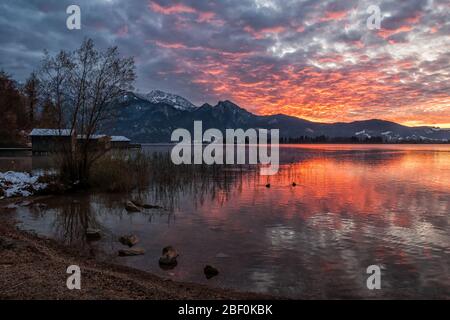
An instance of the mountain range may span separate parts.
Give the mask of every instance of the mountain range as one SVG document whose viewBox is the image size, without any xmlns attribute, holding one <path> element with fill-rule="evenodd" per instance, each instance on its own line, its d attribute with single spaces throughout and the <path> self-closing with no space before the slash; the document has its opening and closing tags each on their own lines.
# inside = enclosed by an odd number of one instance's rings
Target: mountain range
<svg viewBox="0 0 450 320">
<path fill-rule="evenodd" d="M 251 128 L 280 129 L 280 137 L 288 138 L 311 137 L 309 138 L 326 137 L 330 139 L 349 138 L 364 140 L 380 137 L 386 142 L 450 142 L 450 130 L 427 126 L 417 127 L 409 127 L 388 121 L 375 119 L 345 123 L 318 123 L 283 114 L 269 115 L 256 115 L 242 108 L 230 101 L 221 101 L 216 105 L 204 104 L 200 106 L 195 105 L 185 98 L 158 90 L 154 90 L 147 94 L 141 94 L 129 92 L 116 102 L 117 118 L 104 129 L 111 135 L 125 135 L 135 142 L 144 143 L 159 143 L 170 142 L 171 134 L 176 128 L 184 128 L 193 131 L 193 121 L 200 120 L 203 124 L 203 130 L 210 128 L 216 128 L 221 130 L 241 128 L 245 130 Z"/>
</svg>

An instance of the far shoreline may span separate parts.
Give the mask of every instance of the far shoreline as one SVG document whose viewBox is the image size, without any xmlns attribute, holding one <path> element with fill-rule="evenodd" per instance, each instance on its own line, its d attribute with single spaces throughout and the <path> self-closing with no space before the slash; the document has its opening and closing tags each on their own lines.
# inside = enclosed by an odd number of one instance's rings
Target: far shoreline
<svg viewBox="0 0 450 320">
<path fill-rule="evenodd" d="M 408 145 L 415 146 L 413 145 L 425 146 L 430 145 L 443 146 L 450 145 L 450 141 L 448 142 L 419 143 L 410 142 L 398 143 L 389 142 L 383 143 L 353 142 L 336 142 L 330 141 L 328 142 L 313 142 L 291 143 L 278 143 L 278 145 L 283 146 L 311 145 L 369 145 L 377 145 L 381 146 L 386 145 L 390 146 L 397 145 L 401 146 L 404 145 Z M 13 146 L 9 147 L 5 146 L 0 148 L 0 152 L 5 151 L 13 151 L 21 152 L 32 151 L 32 148 L 27 146 Z M 139 142 L 140 146 L 174 146 L 178 144 L 175 142 Z M 201 145 L 208 145 L 208 143 L 204 143 Z M 131 148 L 127 150 L 135 150 Z M 233 145 L 239 145 L 238 143 Z"/>
</svg>

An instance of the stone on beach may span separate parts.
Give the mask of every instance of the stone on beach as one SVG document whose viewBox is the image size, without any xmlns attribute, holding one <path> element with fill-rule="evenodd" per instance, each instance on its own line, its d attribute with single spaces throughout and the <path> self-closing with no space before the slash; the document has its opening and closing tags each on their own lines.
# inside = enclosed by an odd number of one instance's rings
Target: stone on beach
<svg viewBox="0 0 450 320">
<path fill-rule="evenodd" d="M 16 247 L 16 243 L 12 240 L 8 238 L 4 238 L 0 237 L 0 249 L 10 250 L 15 248 Z"/>
<path fill-rule="evenodd" d="M 139 212 L 141 211 L 133 202 L 129 201 L 127 201 L 125 205 L 125 209 L 129 212 Z"/>
<path fill-rule="evenodd" d="M 126 256 L 134 256 L 143 255 L 145 254 L 145 250 L 141 248 L 134 248 L 132 249 L 123 249 L 119 250 L 118 255 L 123 257 Z"/>
<path fill-rule="evenodd" d="M 99 229 L 89 228 L 87 229 L 85 235 L 86 233 L 87 240 L 92 241 L 99 240 L 101 237 L 101 231 Z"/>
<path fill-rule="evenodd" d="M 129 235 L 122 236 L 119 238 L 119 242 L 130 247 L 131 247 L 138 243 L 139 241 L 137 236 L 131 234 Z"/>
<path fill-rule="evenodd" d="M 159 260 L 159 264 L 162 266 L 173 267 L 177 265 L 177 259 L 179 255 L 177 251 L 171 246 L 168 246 L 162 249 L 162 255 Z"/>
</svg>

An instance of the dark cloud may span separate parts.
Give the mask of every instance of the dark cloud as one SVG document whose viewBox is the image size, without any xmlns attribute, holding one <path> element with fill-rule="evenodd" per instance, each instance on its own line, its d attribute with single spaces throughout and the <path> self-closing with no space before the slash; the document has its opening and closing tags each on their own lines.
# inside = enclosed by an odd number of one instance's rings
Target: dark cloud
<svg viewBox="0 0 450 320">
<path fill-rule="evenodd" d="M 133 55 L 136 60 L 138 75 L 136 86 L 142 93 L 156 88 L 184 95 L 198 104 L 205 102 L 215 103 L 218 99 L 232 99 L 256 112 L 265 113 L 283 112 L 311 119 L 327 121 L 361 119 L 382 114 L 390 119 L 412 124 L 437 123 L 450 126 L 450 113 L 442 117 L 442 110 L 448 111 L 450 107 L 449 86 L 450 12 L 447 0 L 410 0 L 406 1 L 386 0 L 350 0 L 346 1 L 328 0 L 190 0 L 178 1 L 160 0 L 130 1 L 108 0 L 3 0 L 0 4 L 0 67 L 23 81 L 30 72 L 38 67 L 44 48 L 53 54 L 61 49 L 72 50 L 78 47 L 84 37 L 91 37 L 102 49 L 116 44 L 124 55 Z M 66 28 L 66 7 L 78 3 L 82 12 L 82 30 L 72 32 Z M 374 4 L 380 6 L 382 17 L 381 30 L 369 30 L 366 25 L 367 8 Z"/>
</svg>

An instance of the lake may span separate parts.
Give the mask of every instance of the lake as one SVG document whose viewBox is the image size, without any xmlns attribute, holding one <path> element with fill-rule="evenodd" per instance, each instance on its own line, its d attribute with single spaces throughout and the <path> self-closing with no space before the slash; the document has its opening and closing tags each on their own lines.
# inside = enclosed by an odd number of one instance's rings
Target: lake
<svg viewBox="0 0 450 320">
<path fill-rule="evenodd" d="M 166 210 L 149 210 L 139 213 L 127 213 L 124 209 L 125 195 L 91 194 L 68 195 L 46 200 L 41 207 L 18 207 L 12 215 L 20 221 L 19 227 L 61 240 L 99 258 L 144 270 L 172 280 L 193 282 L 246 291 L 260 292 L 294 298 L 450 298 L 450 145 L 283 145 L 280 151 L 281 167 L 276 176 L 260 176 L 257 170 L 228 168 L 228 174 L 183 183 L 169 188 L 153 185 L 142 196 L 146 202 L 163 206 Z M 146 255 L 134 257 L 117 257 L 117 250 L 124 248 L 117 240 L 120 235 L 134 233 L 140 238 L 139 246 L 146 250 Z M 173 245 L 180 253 L 176 269 L 162 270 L 157 263 L 162 247 Z M 381 290 L 368 290 L 366 268 L 378 264 L 381 268 Z M 35 171 L 45 167 L 46 159 L 21 156 L 14 163 L 16 169 L 22 166 Z M 85 242 L 84 231 L 88 225 L 100 228 L 105 236 L 99 242 Z M 212 265 L 220 271 L 220 275 L 207 281 L 202 271 L 205 265 Z M 12 156 L 0 156 L 0 172 L 10 168 Z M 147 152 L 168 151 L 168 146 L 143 146 Z"/>
</svg>

